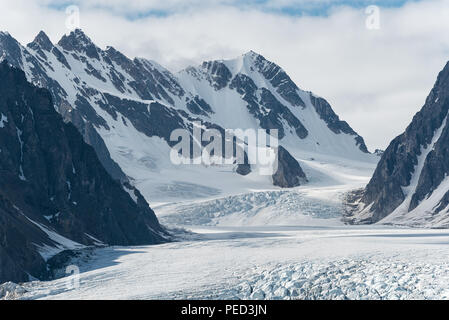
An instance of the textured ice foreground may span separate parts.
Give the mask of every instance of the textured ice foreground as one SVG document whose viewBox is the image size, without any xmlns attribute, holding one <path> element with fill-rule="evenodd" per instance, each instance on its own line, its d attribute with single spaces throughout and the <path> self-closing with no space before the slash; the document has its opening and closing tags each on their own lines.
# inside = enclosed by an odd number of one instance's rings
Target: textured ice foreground
<svg viewBox="0 0 449 320">
<path fill-rule="evenodd" d="M 235 228 L 214 228 L 195 230 L 202 234 L 196 240 L 156 246 L 125 248 L 110 248 L 98 249 L 91 261 L 80 265 L 80 289 L 68 289 L 66 278 L 50 282 L 35 282 L 26 284 L 27 293 L 21 298 L 44 299 L 169 299 L 173 298 L 264 299 L 449 299 L 449 232 L 442 230 L 419 230 L 364 227 L 308 228 L 293 227 Z"/>
</svg>

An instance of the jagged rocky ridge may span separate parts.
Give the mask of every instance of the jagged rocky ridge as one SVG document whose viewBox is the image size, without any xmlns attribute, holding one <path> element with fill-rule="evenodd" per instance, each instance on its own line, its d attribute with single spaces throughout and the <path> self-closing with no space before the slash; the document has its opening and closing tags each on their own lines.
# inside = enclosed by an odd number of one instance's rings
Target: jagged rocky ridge
<svg viewBox="0 0 449 320">
<path fill-rule="evenodd" d="M 55 111 L 50 92 L 45 89 L 35 87 L 28 82 L 22 70 L 10 66 L 5 59 L 0 65 L 0 283 L 6 281 L 27 281 L 30 275 L 44 280 L 48 273 L 45 260 L 60 251 L 85 246 L 104 244 L 113 245 L 133 245 L 154 244 L 164 242 L 167 235 L 147 203 L 138 191 L 130 185 L 113 179 L 102 166 L 93 148 L 86 144 L 76 128 L 70 123 L 64 123 L 61 116 Z"/>
<path fill-rule="evenodd" d="M 24 70 L 30 82 L 49 89 L 55 102 L 56 109 L 66 121 L 72 122 L 82 134 L 86 142 L 93 146 L 105 168 L 116 179 L 132 182 L 140 177 L 132 168 L 144 166 L 145 170 L 158 172 L 160 165 L 153 154 L 149 154 L 139 146 L 128 147 L 143 133 L 146 142 L 157 144 L 160 138 L 170 145 L 169 136 L 174 129 L 183 128 L 192 131 L 193 121 L 201 121 L 206 128 L 227 129 L 278 129 L 281 144 L 294 161 L 281 161 L 281 165 L 294 163 L 302 152 L 315 152 L 337 156 L 361 159 L 368 153 L 364 140 L 352 130 L 346 122 L 340 120 L 326 101 L 298 88 L 283 69 L 256 53 L 250 52 L 234 60 L 205 62 L 197 67 L 190 67 L 175 74 L 152 61 L 140 58 L 130 59 L 112 47 L 101 50 L 80 30 L 75 30 L 55 44 L 41 31 L 33 42 L 24 47 L 7 33 L 0 33 L 0 56 L 15 66 Z M 234 172 L 248 176 L 253 170 L 250 165 L 235 166 Z M 291 187 L 298 185 L 280 183 L 275 179 L 280 175 L 272 175 L 273 184 Z M 298 176 L 290 181 L 305 181 Z M 293 171 L 287 167 L 279 169 L 285 172 Z M 145 194 L 147 200 L 151 195 Z"/>
<path fill-rule="evenodd" d="M 378 222 L 400 224 L 439 227 L 449 227 L 449 122 L 447 121 L 449 108 L 449 62 L 440 73 L 434 87 L 427 98 L 424 106 L 414 117 L 411 123 L 403 134 L 394 139 L 384 153 L 372 178 L 365 190 L 359 192 L 359 196 L 354 198 L 353 204 L 357 204 L 357 197 L 361 202 L 349 211 L 348 221 L 359 223 L 374 223 Z"/>
</svg>

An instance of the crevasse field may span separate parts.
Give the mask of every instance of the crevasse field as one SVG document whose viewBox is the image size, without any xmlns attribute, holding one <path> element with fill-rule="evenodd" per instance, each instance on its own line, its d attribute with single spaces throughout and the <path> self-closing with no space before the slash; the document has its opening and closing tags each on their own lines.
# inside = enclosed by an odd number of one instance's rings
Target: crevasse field
<svg viewBox="0 0 449 320">
<path fill-rule="evenodd" d="M 167 198 L 153 206 L 162 223 L 170 227 L 182 227 L 193 232 L 178 231 L 178 242 L 155 246 L 133 247 L 113 247 L 92 249 L 88 255 L 73 262 L 81 270 L 79 287 L 73 286 L 74 275 L 49 282 L 30 282 L 23 286 L 28 291 L 20 297 L 26 299 L 442 299 L 449 298 L 449 232 L 445 230 L 425 229 L 413 229 L 380 224 L 372 226 L 347 226 L 342 223 L 342 196 L 349 190 L 360 187 L 367 183 L 376 163 L 337 162 L 329 165 L 329 159 L 301 161 L 309 176 L 313 177 L 308 185 L 287 191 L 273 188 L 264 190 L 235 184 L 233 178 L 217 180 L 214 188 L 195 184 L 173 183 L 159 188 Z M 196 199 L 176 202 L 172 199 L 183 197 Z M 226 172 L 217 168 L 217 175 L 226 176 Z"/>
</svg>

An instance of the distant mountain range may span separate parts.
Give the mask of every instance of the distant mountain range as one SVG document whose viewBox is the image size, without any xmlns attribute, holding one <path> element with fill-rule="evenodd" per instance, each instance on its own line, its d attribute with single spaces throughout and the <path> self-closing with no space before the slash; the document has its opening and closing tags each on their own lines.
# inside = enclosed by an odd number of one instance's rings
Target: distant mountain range
<svg viewBox="0 0 449 320">
<path fill-rule="evenodd" d="M 26 281 L 30 276 L 42 279 L 50 277 L 46 261 L 61 251 L 93 245 L 129 245 L 161 243 L 171 238 L 159 223 L 148 203 L 218 194 L 220 190 L 214 186 L 226 180 L 231 189 L 241 182 L 249 185 L 259 183 L 286 188 L 302 185 L 309 179 L 301 166 L 301 159 L 310 159 L 318 155 L 363 161 L 377 157 L 369 153 L 362 137 L 336 115 L 326 100 L 298 88 L 284 70 L 253 51 L 232 60 L 211 61 L 173 73 L 154 62 L 140 58 L 130 59 L 112 47 L 101 50 L 80 30 L 75 30 L 54 45 L 43 31 L 28 46 L 23 46 L 7 33 L 0 32 L 0 119 L 0 281 Z M 178 166 L 170 162 L 171 134 L 175 129 L 185 129 L 191 134 L 196 123 L 201 123 L 202 130 L 213 128 L 223 133 L 226 129 L 247 129 L 278 130 L 280 145 L 277 149 L 279 164 L 277 171 L 269 176 L 260 176 L 253 164 Z"/>
<path fill-rule="evenodd" d="M 65 120 L 74 124 L 82 134 L 86 142 L 93 146 L 106 170 L 116 179 L 129 180 L 137 186 L 148 200 L 156 200 L 154 186 L 159 182 L 159 188 L 191 182 L 180 178 L 173 167 L 166 156 L 169 152 L 170 134 L 174 129 L 184 128 L 191 131 L 195 121 L 200 121 L 205 128 L 228 129 L 277 129 L 284 154 L 297 159 L 306 153 L 316 153 L 352 159 L 366 159 L 370 156 L 363 139 L 345 122 L 339 119 L 326 100 L 299 89 L 283 69 L 253 51 L 233 60 L 204 62 L 201 66 L 191 67 L 174 74 L 155 62 L 140 58 L 130 59 L 112 47 L 101 50 L 78 28 L 61 39 L 57 44 L 53 44 L 44 32 L 40 32 L 32 43 L 23 46 L 6 33 L 0 33 L 0 57 L 24 71 L 29 81 L 50 90 L 57 110 Z M 284 187 L 294 187 L 306 181 L 301 171 L 287 167 L 279 169 L 297 178 L 286 181 L 278 181 L 280 174 L 269 177 L 272 184 Z M 250 167 L 242 170 L 235 167 L 229 169 L 237 174 L 256 175 Z M 153 181 L 151 190 L 147 190 L 147 181 Z M 280 161 L 281 166 L 297 161 Z M 161 172 L 168 172 L 161 181 Z M 292 168 L 297 168 L 300 163 L 295 163 Z"/>
</svg>

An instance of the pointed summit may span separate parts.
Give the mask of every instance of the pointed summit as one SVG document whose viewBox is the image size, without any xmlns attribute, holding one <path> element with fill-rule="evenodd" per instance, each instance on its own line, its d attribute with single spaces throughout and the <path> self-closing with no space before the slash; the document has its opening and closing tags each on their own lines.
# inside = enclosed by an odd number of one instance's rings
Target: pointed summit
<svg viewBox="0 0 449 320">
<path fill-rule="evenodd" d="M 260 54 L 252 50 L 249 51 L 242 55 L 245 57 L 248 57 L 253 58 L 262 57 L 262 58 L 264 57 Z"/>
<path fill-rule="evenodd" d="M 40 31 L 33 41 L 27 45 L 30 48 L 36 50 L 41 49 L 49 52 L 53 49 L 53 44 L 49 38 L 45 33 L 44 31 Z"/>
<path fill-rule="evenodd" d="M 449 84 L 449 61 L 448 61 L 443 69 L 439 74 L 435 86 L 438 87 L 444 86 Z"/>
<path fill-rule="evenodd" d="M 0 60 L 6 60 L 13 65 L 23 67 L 23 63 L 22 56 L 21 46 L 18 41 L 13 38 L 8 32 L 0 32 Z"/>
<path fill-rule="evenodd" d="M 92 40 L 80 29 L 74 29 L 76 30 L 71 31 L 69 35 L 65 35 L 63 36 L 58 44 L 62 46 L 64 44 L 68 41 L 75 42 L 80 44 L 87 45 L 93 44 Z"/>
<path fill-rule="evenodd" d="M 88 57 L 93 58 L 99 60 L 99 55 L 98 53 L 99 49 L 85 33 L 80 29 L 76 29 L 68 35 L 64 35 L 58 43 L 64 50 L 69 51 L 74 51 L 80 53 L 86 54 Z"/>
<path fill-rule="evenodd" d="M 0 42 L 4 42 L 9 41 L 17 42 L 10 34 L 9 32 L 0 31 Z"/>
</svg>

